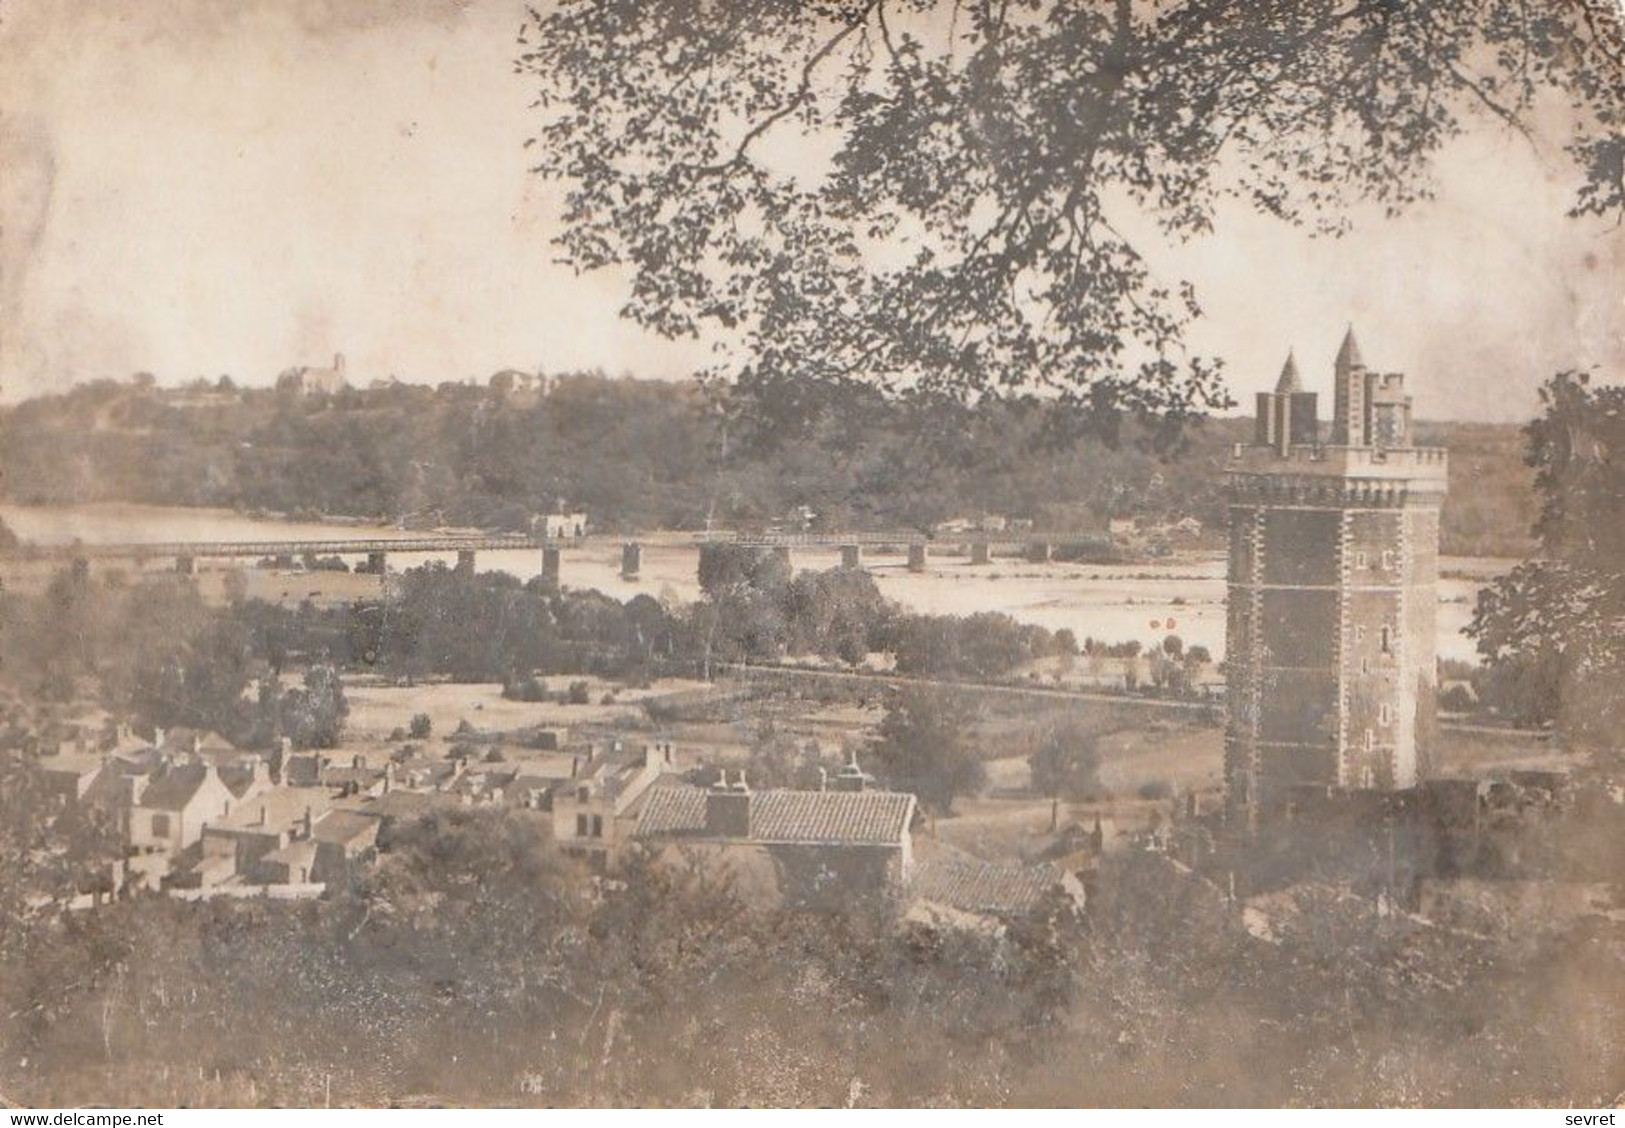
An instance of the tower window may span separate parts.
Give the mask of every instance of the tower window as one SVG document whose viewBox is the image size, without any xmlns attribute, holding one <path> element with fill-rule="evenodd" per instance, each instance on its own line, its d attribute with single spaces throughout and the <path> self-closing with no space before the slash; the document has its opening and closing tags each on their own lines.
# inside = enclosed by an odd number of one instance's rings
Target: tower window
<svg viewBox="0 0 1625 1128">
<path fill-rule="evenodd" d="M 1384 570 L 1391 570 L 1393 567 L 1393 554 L 1391 550 L 1383 550 L 1381 556 L 1381 565 Z"/>
<path fill-rule="evenodd" d="M 1382 626 L 1380 636 L 1380 649 L 1383 654 L 1388 655 L 1392 653 L 1391 629 L 1387 626 Z"/>
<path fill-rule="evenodd" d="M 1385 703 L 1380 706 L 1379 711 L 1379 720 L 1381 725 L 1386 726 L 1390 724 L 1391 716 L 1389 705 Z"/>
<path fill-rule="evenodd" d="M 1363 738 L 1365 750 L 1369 752 L 1373 750 L 1374 746 L 1374 736 L 1372 730 L 1368 728 L 1364 730 Z"/>
<path fill-rule="evenodd" d="M 1356 567 L 1363 569 L 1368 567 L 1368 553 L 1361 551 L 1356 553 Z"/>
</svg>

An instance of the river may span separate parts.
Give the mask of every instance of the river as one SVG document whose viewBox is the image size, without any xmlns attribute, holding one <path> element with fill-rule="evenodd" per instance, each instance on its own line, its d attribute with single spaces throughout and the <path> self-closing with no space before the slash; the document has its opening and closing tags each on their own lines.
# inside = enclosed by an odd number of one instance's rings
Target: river
<svg viewBox="0 0 1625 1128">
<path fill-rule="evenodd" d="M 870 555 L 866 563 L 883 593 L 908 610 L 936 614 L 963 614 L 991 610 L 1052 629 L 1070 628 L 1080 640 L 1091 636 L 1110 641 L 1137 638 L 1152 644 L 1170 631 L 1220 657 L 1224 651 L 1224 560 L 1195 556 L 1166 563 L 1124 566 L 1062 563 L 1036 565 L 1011 557 L 972 567 L 963 556 L 932 556 L 927 573 L 908 573 L 901 555 Z M 61 507 L 27 507 L 0 503 L 0 515 L 22 539 L 42 544 L 189 541 L 337 539 L 352 536 L 403 538 L 422 534 L 381 526 L 256 518 L 225 510 L 100 503 Z M 695 547 L 646 540 L 638 581 L 620 578 L 620 541 L 594 537 L 564 552 L 561 582 L 625 599 L 640 592 L 683 602 L 698 597 Z M 244 562 L 200 561 L 200 582 L 210 589 L 223 584 L 225 575 L 241 569 L 250 595 L 281 601 L 348 599 L 377 591 L 378 581 L 374 576 L 240 568 Z M 1473 643 L 1464 633 L 1481 582 L 1511 567 L 1512 561 L 1444 557 L 1439 594 L 1438 649 L 1442 657 L 1474 660 Z M 541 571 L 540 551 L 491 551 L 478 555 L 479 570 L 502 570 L 527 580 Z M 806 549 L 794 553 L 795 568 L 825 569 L 839 564 L 838 549 Z M 434 553 L 390 558 L 392 570 L 437 557 Z"/>
</svg>

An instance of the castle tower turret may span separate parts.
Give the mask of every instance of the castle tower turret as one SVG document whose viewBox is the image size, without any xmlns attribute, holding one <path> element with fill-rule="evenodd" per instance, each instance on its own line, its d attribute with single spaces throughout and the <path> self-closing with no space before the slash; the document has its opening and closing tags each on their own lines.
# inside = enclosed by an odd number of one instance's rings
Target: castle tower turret
<svg viewBox="0 0 1625 1128">
<path fill-rule="evenodd" d="M 1302 392 L 1291 360 L 1274 392 L 1259 396 L 1260 420 L 1253 445 L 1236 447 L 1226 479 L 1231 525 L 1226 664 L 1229 705 L 1226 738 L 1226 780 L 1230 809 L 1249 818 L 1302 786 L 1407 789 L 1425 775 L 1433 741 L 1438 523 L 1448 467 L 1444 450 L 1410 447 L 1410 406 L 1402 376 L 1369 374 L 1350 329 L 1335 362 L 1332 446 L 1315 442 L 1314 394 Z"/>
<path fill-rule="evenodd" d="M 1366 405 L 1365 386 L 1366 370 L 1352 324 L 1347 330 L 1334 362 L 1334 403 L 1331 442 L 1337 445 L 1360 446 L 1366 442 L 1365 429 Z"/>
<path fill-rule="evenodd" d="M 1304 391 L 1294 354 L 1290 351 L 1273 393 L 1258 393 L 1255 426 L 1255 444 L 1272 447 L 1284 454 L 1297 444 L 1313 444 L 1318 441 L 1317 394 Z"/>
</svg>

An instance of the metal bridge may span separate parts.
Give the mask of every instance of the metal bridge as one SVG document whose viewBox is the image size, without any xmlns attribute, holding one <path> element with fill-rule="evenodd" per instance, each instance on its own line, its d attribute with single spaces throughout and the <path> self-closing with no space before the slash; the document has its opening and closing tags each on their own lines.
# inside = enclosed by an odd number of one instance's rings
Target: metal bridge
<svg viewBox="0 0 1625 1128">
<path fill-rule="evenodd" d="M 918 544 L 944 548 L 962 545 L 986 544 L 990 546 L 1077 545 L 1094 547 L 1110 543 L 1103 534 L 1025 532 L 932 534 L 916 530 L 891 531 L 817 532 L 763 532 L 716 531 L 584 538 L 544 538 L 519 534 L 441 534 L 401 537 L 343 538 L 312 540 L 276 540 L 141 542 L 74 542 L 48 545 L 26 544 L 0 550 L 0 558 L 28 560 L 117 559 L 121 560 L 328 556 L 562 549 L 592 541 L 618 541 L 698 547 L 717 543 L 766 548 L 904 548 Z"/>
<path fill-rule="evenodd" d="M 559 548 L 574 542 L 519 535 L 480 535 L 476 534 L 389 538 L 366 538 L 305 540 L 190 542 L 80 542 L 46 545 L 23 545 L 0 551 L 0 557 L 11 559 L 79 560 L 102 559 L 137 560 L 168 558 L 175 559 L 328 556 L 415 553 L 438 553 Z"/>
<path fill-rule="evenodd" d="M 297 558 L 365 556 L 368 562 L 356 570 L 384 574 L 388 555 L 456 553 L 459 568 L 472 573 L 477 551 L 541 551 L 541 577 L 557 584 L 564 550 L 603 538 L 547 538 L 528 535 L 475 533 L 385 537 L 358 537 L 311 540 L 253 540 L 202 542 L 80 542 L 46 545 L 23 545 L 0 551 L 0 562 L 67 561 L 83 573 L 94 560 L 148 561 L 168 558 L 180 574 L 193 574 L 197 560 L 207 558 L 271 558 L 280 566 L 291 567 Z M 1029 562 L 1049 561 L 1054 545 L 1095 547 L 1110 546 L 1110 539 L 1097 534 L 1035 532 L 974 532 L 934 535 L 918 530 L 891 531 L 751 532 L 728 531 L 640 534 L 617 538 L 621 543 L 621 574 L 629 580 L 638 577 L 644 543 L 696 548 L 723 544 L 769 549 L 787 557 L 793 549 L 839 548 L 843 567 L 863 568 L 863 551 L 906 553 L 909 571 L 926 571 L 928 550 L 966 549 L 972 564 L 989 564 L 993 547 L 1022 546 Z"/>
<path fill-rule="evenodd" d="M 841 547 L 854 546 L 869 548 L 901 547 L 919 545 L 948 548 L 953 546 L 983 544 L 996 547 L 1023 547 L 1035 545 L 1100 547 L 1111 544 L 1109 535 L 1102 533 L 1035 531 L 996 531 L 937 532 L 910 529 L 894 531 L 808 532 L 718 532 L 694 534 L 699 543 L 731 543 L 756 547 L 785 548 Z"/>
</svg>

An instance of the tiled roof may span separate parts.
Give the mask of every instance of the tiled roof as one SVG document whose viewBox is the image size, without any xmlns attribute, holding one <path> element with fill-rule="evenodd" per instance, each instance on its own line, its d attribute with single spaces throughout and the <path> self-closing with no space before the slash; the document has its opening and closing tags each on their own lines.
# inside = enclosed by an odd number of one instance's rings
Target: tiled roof
<svg viewBox="0 0 1625 1128">
<path fill-rule="evenodd" d="M 41 758 L 37 763 L 41 770 L 50 773 L 65 773 L 77 776 L 90 775 L 99 770 L 104 762 L 102 755 L 96 752 L 75 750 L 70 747 L 49 756 Z"/>
<path fill-rule="evenodd" d="M 957 855 L 939 855 L 920 860 L 911 881 L 916 898 L 969 912 L 1009 915 L 1031 912 L 1062 882 L 1062 872 L 1050 866 L 992 863 Z"/>
<path fill-rule="evenodd" d="M 308 867 L 313 864 L 316 854 L 316 844 L 307 838 L 291 842 L 285 846 L 266 855 L 264 859 L 268 863 L 288 865 L 292 867 Z"/>
<path fill-rule="evenodd" d="M 912 817 L 915 799 L 910 794 L 878 791 L 852 792 L 771 790 L 750 793 L 750 840 L 777 843 L 900 844 Z M 681 786 L 660 786 L 649 791 L 636 831 L 638 837 L 706 836 L 706 789 Z"/>
<path fill-rule="evenodd" d="M 329 808 L 331 800 L 325 792 L 311 789 L 275 786 L 267 788 L 247 802 L 234 805 L 226 815 L 210 822 L 210 827 L 224 831 L 262 831 L 272 833 L 286 830 L 301 821 L 307 812 L 319 819 Z"/>
<path fill-rule="evenodd" d="M 377 827 L 378 819 L 354 811 L 334 810 L 314 825 L 313 836 L 318 841 L 345 844 L 365 835 Z"/>
<path fill-rule="evenodd" d="M 203 764 L 192 764 L 173 767 L 154 778 L 140 795 L 139 806 L 150 809 L 165 810 L 181 810 L 191 801 L 212 770 Z"/>
<path fill-rule="evenodd" d="M 398 819 L 407 820 L 438 810 L 462 807 L 461 801 L 457 796 L 443 792 L 417 792 L 396 788 L 370 800 L 357 809 L 363 814 L 383 819 Z"/>
</svg>

